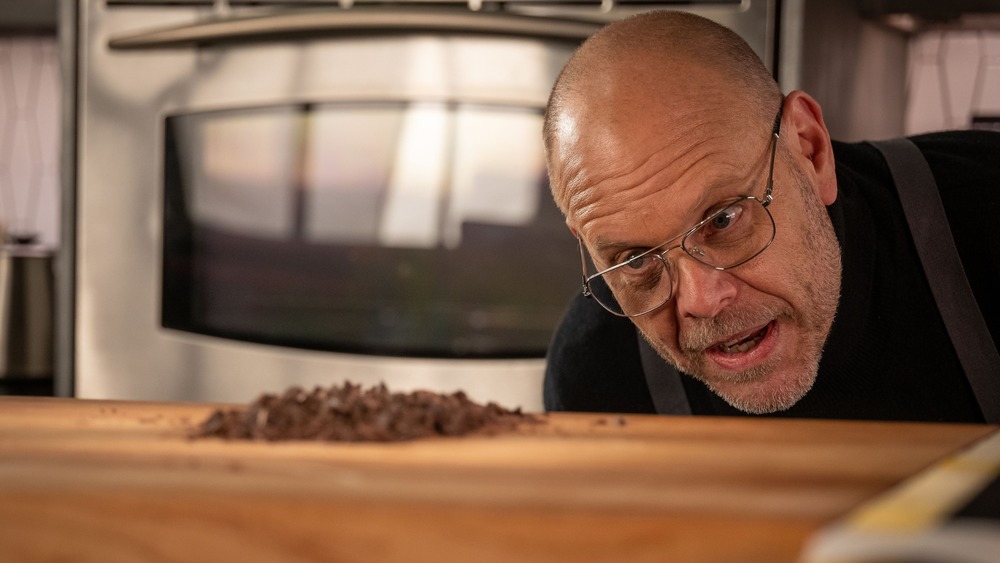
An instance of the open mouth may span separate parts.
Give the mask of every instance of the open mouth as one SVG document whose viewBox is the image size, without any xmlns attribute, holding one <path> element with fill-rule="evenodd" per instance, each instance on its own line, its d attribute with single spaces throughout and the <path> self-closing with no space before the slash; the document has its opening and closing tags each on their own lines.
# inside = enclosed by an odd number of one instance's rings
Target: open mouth
<svg viewBox="0 0 1000 563">
<path fill-rule="evenodd" d="M 773 323 L 773 321 L 756 332 L 744 337 L 735 339 L 715 345 L 713 348 L 719 352 L 731 355 L 745 353 L 756 347 L 764 338 L 767 334 Z"/>
</svg>

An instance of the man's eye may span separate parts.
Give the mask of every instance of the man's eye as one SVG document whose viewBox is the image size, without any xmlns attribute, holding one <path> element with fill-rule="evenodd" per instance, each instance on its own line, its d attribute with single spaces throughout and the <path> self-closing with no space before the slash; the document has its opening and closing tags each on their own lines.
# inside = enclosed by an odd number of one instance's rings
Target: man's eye
<svg viewBox="0 0 1000 563">
<path fill-rule="evenodd" d="M 633 256 L 626 261 L 627 267 L 637 270 L 643 267 L 647 258 L 648 257 L 642 256 Z"/>
<path fill-rule="evenodd" d="M 726 209 L 713 218 L 710 223 L 713 229 L 718 230 L 725 230 L 735 221 L 739 214 L 739 209 L 735 207 L 731 207 Z"/>
</svg>

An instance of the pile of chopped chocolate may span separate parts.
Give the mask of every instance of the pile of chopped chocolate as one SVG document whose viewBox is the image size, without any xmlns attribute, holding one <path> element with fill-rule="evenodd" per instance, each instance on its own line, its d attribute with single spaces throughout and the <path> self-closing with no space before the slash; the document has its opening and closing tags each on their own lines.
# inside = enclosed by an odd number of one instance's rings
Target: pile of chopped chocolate
<svg viewBox="0 0 1000 563">
<path fill-rule="evenodd" d="M 384 384 L 366 390 L 350 382 L 326 389 L 317 387 L 310 393 L 299 387 L 292 387 L 280 395 L 264 394 L 246 408 L 238 408 L 217 410 L 195 430 L 194 437 L 220 437 L 226 439 L 264 440 L 373 441 L 383 442 L 408 440 L 430 436 L 458 436 L 474 433 L 493 433 L 516 428 L 520 423 L 538 421 L 520 410 L 509 410 L 492 403 L 482 405 L 469 400 L 462 391 L 448 395 L 424 391 L 405 393 L 391 393 Z"/>
</svg>

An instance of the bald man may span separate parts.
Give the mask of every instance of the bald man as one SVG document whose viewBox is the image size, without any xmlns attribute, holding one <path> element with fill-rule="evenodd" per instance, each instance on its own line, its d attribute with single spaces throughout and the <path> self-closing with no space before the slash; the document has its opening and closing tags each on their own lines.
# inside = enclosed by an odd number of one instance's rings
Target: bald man
<svg viewBox="0 0 1000 563">
<path fill-rule="evenodd" d="M 584 43 L 560 74 L 547 107 L 544 135 L 552 193 L 581 249 L 584 290 L 571 304 L 549 351 L 544 400 L 548 410 L 674 413 L 982 422 L 985 417 L 933 297 L 885 160 L 873 145 L 831 142 L 818 101 L 798 90 L 784 95 L 757 56 L 735 33 L 706 19 L 681 12 L 650 12 L 607 26 Z M 962 262 L 994 344 L 1000 335 L 1000 303 L 990 285 L 1000 277 L 997 213 L 1000 209 L 1000 133 L 950 132 L 912 138 L 932 170 Z"/>
</svg>

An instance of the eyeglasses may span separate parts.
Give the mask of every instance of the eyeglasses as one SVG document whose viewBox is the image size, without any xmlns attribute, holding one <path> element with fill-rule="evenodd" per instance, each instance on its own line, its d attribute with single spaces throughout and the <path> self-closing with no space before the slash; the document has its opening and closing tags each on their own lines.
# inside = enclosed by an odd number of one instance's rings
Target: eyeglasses
<svg viewBox="0 0 1000 563">
<path fill-rule="evenodd" d="M 746 195 L 721 202 L 702 220 L 682 234 L 593 275 L 587 276 L 587 259 L 582 239 L 578 239 L 583 269 L 583 295 L 594 299 L 604 308 L 613 314 L 624 317 L 635 317 L 654 311 L 669 301 L 672 296 L 674 276 L 672 263 L 665 256 L 677 247 L 702 264 L 719 271 L 737 267 L 760 255 L 773 241 L 776 231 L 775 223 L 768 207 L 772 201 L 774 163 L 782 113 L 780 106 L 773 126 L 770 153 L 770 166 L 765 192 L 762 198 Z M 670 245 L 679 239 L 679 243 Z"/>
</svg>

